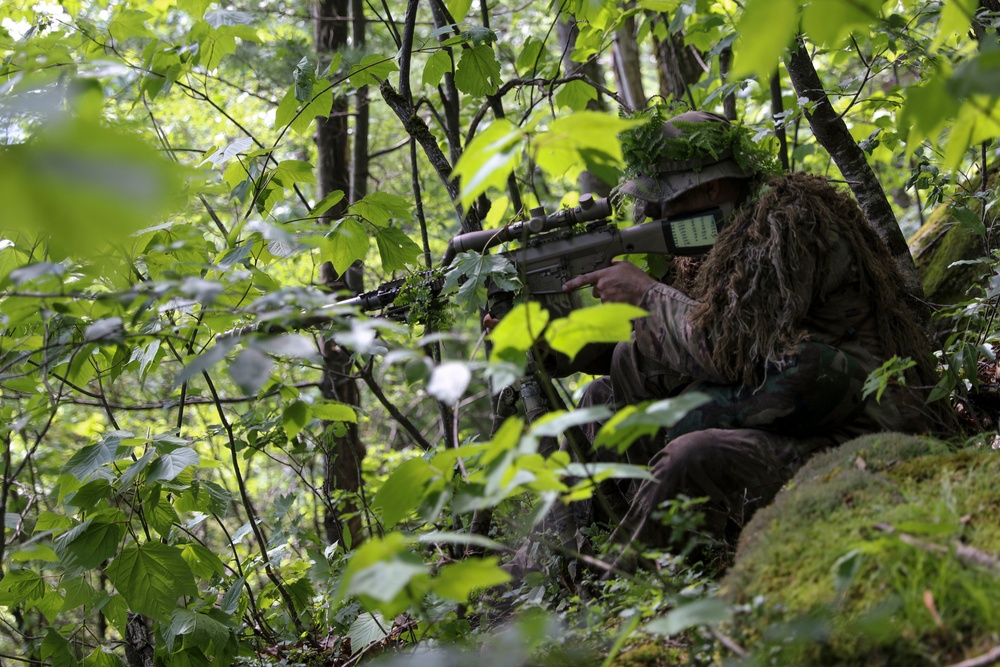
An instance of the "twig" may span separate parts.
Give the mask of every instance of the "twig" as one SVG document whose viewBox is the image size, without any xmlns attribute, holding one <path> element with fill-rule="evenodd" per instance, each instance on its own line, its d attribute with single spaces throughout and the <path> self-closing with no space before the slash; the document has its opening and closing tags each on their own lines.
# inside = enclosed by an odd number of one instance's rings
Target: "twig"
<svg viewBox="0 0 1000 667">
<path fill-rule="evenodd" d="M 992 649 L 986 653 L 979 656 L 950 665 L 947 667 L 985 667 L 1000 663 L 1000 646 Z"/>
</svg>

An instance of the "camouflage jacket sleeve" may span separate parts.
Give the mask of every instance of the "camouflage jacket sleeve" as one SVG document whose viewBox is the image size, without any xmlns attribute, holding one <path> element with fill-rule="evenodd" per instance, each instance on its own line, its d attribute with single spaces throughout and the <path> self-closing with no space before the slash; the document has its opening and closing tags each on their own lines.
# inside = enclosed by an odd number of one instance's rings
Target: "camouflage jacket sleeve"
<svg viewBox="0 0 1000 667">
<path fill-rule="evenodd" d="M 689 314 L 698 303 L 674 287 L 658 283 L 647 290 L 639 305 L 650 313 L 646 317 L 636 321 L 634 327 L 635 346 L 643 356 L 656 360 L 681 374 L 697 379 L 723 383 L 730 382 L 735 379 L 723 369 L 715 368 L 709 353 L 709 342 L 695 332 L 689 323 Z"/>
</svg>

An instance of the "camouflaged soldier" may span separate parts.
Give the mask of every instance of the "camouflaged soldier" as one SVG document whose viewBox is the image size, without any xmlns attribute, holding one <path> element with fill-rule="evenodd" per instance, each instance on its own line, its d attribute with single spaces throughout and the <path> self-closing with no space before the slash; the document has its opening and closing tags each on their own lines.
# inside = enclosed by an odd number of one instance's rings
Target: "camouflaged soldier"
<svg viewBox="0 0 1000 667">
<path fill-rule="evenodd" d="M 865 433 L 882 430 L 925 431 L 929 423 L 922 412 L 923 390 L 936 382 L 928 338 L 916 321 L 894 261 L 851 197 L 818 177 L 801 174 L 769 176 L 749 160 L 740 160 L 737 128 L 715 114 L 688 112 L 663 123 L 659 154 L 617 189 L 635 200 L 636 218 L 668 219 L 717 208 L 722 210 L 716 241 L 686 286 L 656 281 L 629 261 L 567 281 L 566 291 L 589 285 L 602 301 L 633 303 L 650 314 L 635 322 L 632 340 L 615 347 L 609 375 L 590 384 L 582 405 L 605 403 L 620 406 L 700 390 L 712 400 L 652 442 L 636 443 L 627 452 L 630 462 L 648 464 L 656 480 L 644 482 L 626 504 L 609 502 L 625 514 L 612 536 L 613 543 L 666 547 L 667 533 L 652 515 L 663 502 L 683 494 L 691 498 L 706 497 L 704 529 L 717 539 L 732 539 L 755 509 L 767 503 L 811 454 Z M 879 401 L 863 399 L 863 387 L 868 374 L 894 355 L 917 362 L 906 374 L 906 387 L 890 386 Z"/>
</svg>

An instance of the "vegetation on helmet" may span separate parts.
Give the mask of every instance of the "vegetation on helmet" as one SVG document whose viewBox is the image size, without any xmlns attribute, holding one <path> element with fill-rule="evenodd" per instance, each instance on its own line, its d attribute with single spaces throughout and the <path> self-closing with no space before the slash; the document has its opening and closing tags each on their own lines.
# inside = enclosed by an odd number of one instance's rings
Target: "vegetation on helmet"
<svg viewBox="0 0 1000 667">
<path fill-rule="evenodd" d="M 626 165 L 625 178 L 657 174 L 657 165 L 664 159 L 682 161 L 721 156 L 731 149 L 734 161 L 745 171 L 763 176 L 778 174 L 782 171 L 771 140 L 767 139 L 758 143 L 747 126 L 732 121 L 728 124 L 709 122 L 693 123 L 677 121 L 672 124 L 684 135 L 680 138 L 670 139 L 664 136 L 663 124 L 677 113 L 665 105 L 657 105 L 628 116 L 633 119 L 646 119 L 645 123 L 624 132 L 619 136 Z"/>
</svg>

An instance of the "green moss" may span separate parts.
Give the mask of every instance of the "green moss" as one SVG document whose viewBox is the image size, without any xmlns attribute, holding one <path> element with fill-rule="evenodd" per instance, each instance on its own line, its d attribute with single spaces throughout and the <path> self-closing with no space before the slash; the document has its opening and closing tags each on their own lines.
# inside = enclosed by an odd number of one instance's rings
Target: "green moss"
<svg viewBox="0 0 1000 667">
<path fill-rule="evenodd" d="M 748 604 L 762 595 L 768 612 L 744 617 L 735 633 L 783 656 L 778 664 L 871 664 L 872 655 L 884 656 L 884 664 L 930 664 L 967 657 L 995 643 L 1000 634 L 1000 575 L 962 561 L 954 551 L 959 542 L 996 556 L 1000 555 L 1000 531 L 996 518 L 1000 500 L 995 481 L 1000 473 L 1000 452 L 980 448 L 951 452 L 947 445 L 933 440 L 895 434 L 881 434 L 855 440 L 810 462 L 768 508 L 758 513 L 744 531 L 734 567 L 728 573 L 722 589 L 734 602 Z M 781 627 L 810 626 L 812 640 L 801 645 L 791 639 L 803 633 L 781 632 Z"/>
<path fill-rule="evenodd" d="M 674 646 L 661 643 L 647 643 L 623 652 L 611 663 L 611 667 L 672 667 L 691 663 L 689 651 L 681 646 Z"/>
</svg>

